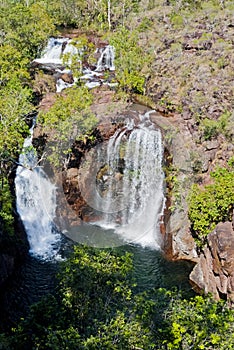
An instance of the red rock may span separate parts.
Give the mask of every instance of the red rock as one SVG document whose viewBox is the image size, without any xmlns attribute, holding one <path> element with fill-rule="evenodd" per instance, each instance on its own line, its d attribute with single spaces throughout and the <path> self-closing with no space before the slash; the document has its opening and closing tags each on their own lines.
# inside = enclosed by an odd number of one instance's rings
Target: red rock
<svg viewBox="0 0 234 350">
<path fill-rule="evenodd" d="M 206 293 L 212 293 L 215 299 L 219 300 L 221 298 L 228 299 L 232 304 L 234 301 L 234 231 L 231 222 L 227 222 L 223 223 L 219 223 L 213 232 L 208 235 L 208 243 L 200 256 L 197 264 L 194 268 L 190 275 L 190 281 L 196 291 L 203 291 Z"/>
</svg>

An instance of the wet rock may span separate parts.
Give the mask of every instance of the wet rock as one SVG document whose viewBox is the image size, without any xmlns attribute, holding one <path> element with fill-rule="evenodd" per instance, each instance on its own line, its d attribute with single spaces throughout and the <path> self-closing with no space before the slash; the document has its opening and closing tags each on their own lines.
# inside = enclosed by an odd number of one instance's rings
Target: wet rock
<svg viewBox="0 0 234 350">
<path fill-rule="evenodd" d="M 234 233 L 232 222 L 226 222 L 224 223 L 219 223 L 216 227 L 213 232 L 208 235 L 208 242 L 200 256 L 197 264 L 194 268 L 190 275 L 190 280 L 195 290 L 199 292 L 204 291 L 206 294 L 211 292 L 218 301 L 220 298 L 229 300 L 232 304 L 234 301 Z"/>
<path fill-rule="evenodd" d="M 14 234 L 10 234 L 1 227 L 1 221 L 0 224 L 0 286 L 2 286 L 12 275 L 15 270 L 18 266 L 18 265 L 22 263 L 28 254 L 29 246 L 26 234 L 22 223 L 19 217 L 15 211 L 14 220 Z"/>
<path fill-rule="evenodd" d="M 193 166 L 191 160 L 191 153 L 197 152 L 197 147 L 193 140 L 191 135 L 183 123 L 179 116 L 172 118 L 164 118 L 159 113 L 151 114 L 151 119 L 157 126 L 161 128 L 164 138 L 164 142 L 167 149 L 173 162 L 173 166 L 177 169 L 176 172 L 177 189 L 172 190 L 172 194 L 168 202 L 167 206 L 168 213 L 163 217 L 164 225 L 162 228 L 164 244 L 163 245 L 163 249 L 168 257 L 174 259 L 183 259 L 192 261 L 196 261 L 197 257 L 196 246 L 190 231 L 190 223 L 188 219 L 188 209 L 187 198 L 193 178 Z"/>
</svg>

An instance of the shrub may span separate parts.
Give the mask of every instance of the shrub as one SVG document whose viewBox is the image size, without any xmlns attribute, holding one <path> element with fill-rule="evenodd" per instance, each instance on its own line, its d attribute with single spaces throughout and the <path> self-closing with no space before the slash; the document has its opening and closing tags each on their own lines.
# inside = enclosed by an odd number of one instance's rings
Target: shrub
<svg viewBox="0 0 234 350">
<path fill-rule="evenodd" d="M 201 246 L 205 243 L 206 237 L 214 228 L 221 221 L 231 220 L 232 213 L 234 205 L 234 169 L 233 162 L 230 160 L 228 168 L 219 168 L 211 174 L 214 183 L 202 187 L 197 185 L 193 185 L 189 198 L 189 217 L 191 221 L 192 227 L 196 237 L 198 246 Z"/>
</svg>

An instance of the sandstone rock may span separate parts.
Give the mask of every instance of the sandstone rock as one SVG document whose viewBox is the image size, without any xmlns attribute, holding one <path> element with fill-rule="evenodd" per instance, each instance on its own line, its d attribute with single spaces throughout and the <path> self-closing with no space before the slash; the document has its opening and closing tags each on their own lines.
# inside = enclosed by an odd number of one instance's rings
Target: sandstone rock
<svg viewBox="0 0 234 350">
<path fill-rule="evenodd" d="M 172 195 L 170 206 L 174 206 L 172 211 L 169 207 L 169 212 L 164 219 L 164 228 L 161 229 L 164 233 L 164 244 L 163 248 L 168 257 L 175 259 L 183 259 L 192 261 L 196 261 L 197 257 L 196 246 L 190 231 L 190 224 L 188 218 L 188 207 L 186 199 L 191 185 L 193 170 L 193 166 L 191 160 L 191 154 L 196 152 L 197 148 L 188 129 L 185 129 L 180 118 L 165 118 L 156 113 L 151 115 L 151 121 L 155 123 L 156 126 L 160 127 L 164 136 L 164 140 L 165 146 L 173 160 L 173 165 L 177 170 L 176 176 L 179 188 L 177 190 L 177 198 Z"/>
<path fill-rule="evenodd" d="M 231 222 L 226 222 L 224 223 L 219 223 L 213 232 L 208 235 L 208 243 L 199 258 L 199 261 L 190 274 L 190 281 L 196 291 L 203 291 L 207 293 L 211 292 L 217 301 L 221 298 L 228 299 L 232 304 L 234 301 L 234 231 Z"/>
<path fill-rule="evenodd" d="M 207 150 L 211 150 L 219 148 L 219 142 L 217 140 L 213 140 L 211 141 L 207 141 L 205 144 L 206 151 Z"/>
<path fill-rule="evenodd" d="M 41 101 L 39 105 L 39 109 L 43 111 L 43 112 L 47 112 L 52 106 L 55 103 L 56 99 L 56 94 L 54 93 L 49 93 L 45 95 Z"/>
<path fill-rule="evenodd" d="M 64 73 L 61 75 L 61 79 L 65 82 L 71 84 L 75 81 L 74 80 L 72 74 Z"/>
<path fill-rule="evenodd" d="M 66 173 L 66 177 L 69 179 L 74 178 L 78 176 L 78 169 L 76 168 L 71 168 L 69 169 L 68 169 Z"/>
</svg>

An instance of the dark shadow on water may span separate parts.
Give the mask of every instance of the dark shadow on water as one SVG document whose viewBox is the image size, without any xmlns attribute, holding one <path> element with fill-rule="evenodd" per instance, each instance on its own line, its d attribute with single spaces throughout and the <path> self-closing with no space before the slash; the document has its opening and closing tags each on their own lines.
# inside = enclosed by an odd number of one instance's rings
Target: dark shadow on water
<svg viewBox="0 0 234 350">
<path fill-rule="evenodd" d="M 141 246 L 133 245 L 126 245 L 118 248 L 119 252 L 120 251 L 130 252 L 133 256 L 134 271 L 133 276 L 136 281 L 137 287 L 137 291 L 140 292 L 155 288 L 165 288 L 170 290 L 175 288 L 179 289 L 184 297 L 191 297 L 195 295 L 194 291 L 193 291 L 188 279 L 190 273 L 194 265 L 190 262 L 186 261 L 170 261 L 166 259 L 160 251 L 147 248 L 142 248 Z"/>
<path fill-rule="evenodd" d="M 44 296 L 50 292 L 55 288 L 56 280 L 57 263 L 53 263 L 45 261 L 41 261 L 33 257 L 28 256 L 23 263 L 15 272 L 6 285 L 3 286 L 0 292 L 0 307 L 1 311 L 0 316 L 0 330 L 7 330 L 7 328 L 16 326 L 19 319 L 23 317 L 28 313 L 30 305 L 40 300 Z"/>
<path fill-rule="evenodd" d="M 8 330 L 11 328 L 16 326 L 19 320 L 27 315 L 31 305 L 41 300 L 45 296 L 50 293 L 54 293 L 57 282 L 56 276 L 61 259 L 71 251 L 74 242 L 69 241 L 67 238 L 63 237 L 61 243 L 62 248 L 59 253 L 59 257 L 57 259 L 49 260 L 42 260 L 29 255 L 26 257 L 24 262 L 18 267 L 5 285 L 0 288 L 0 332 Z"/>
</svg>

